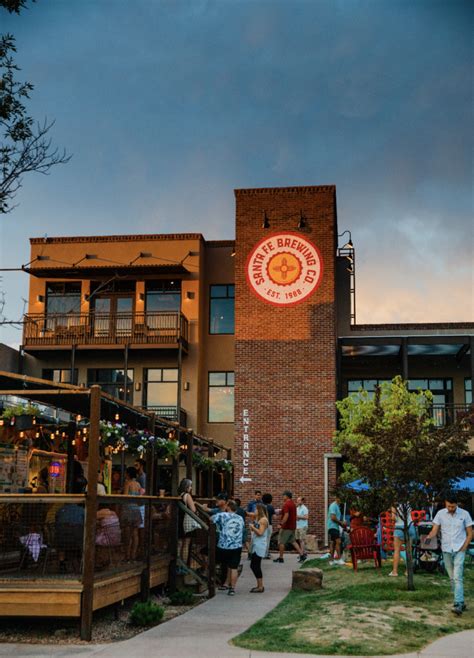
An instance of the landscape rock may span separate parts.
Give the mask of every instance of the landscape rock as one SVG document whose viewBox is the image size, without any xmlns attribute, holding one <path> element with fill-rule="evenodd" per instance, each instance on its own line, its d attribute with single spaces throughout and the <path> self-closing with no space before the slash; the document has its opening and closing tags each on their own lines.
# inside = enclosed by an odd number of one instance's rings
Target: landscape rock
<svg viewBox="0 0 474 658">
<path fill-rule="evenodd" d="M 323 574 L 322 570 L 317 568 L 309 568 L 305 569 L 300 569 L 292 572 L 292 589 L 295 590 L 312 591 L 322 588 Z"/>
</svg>

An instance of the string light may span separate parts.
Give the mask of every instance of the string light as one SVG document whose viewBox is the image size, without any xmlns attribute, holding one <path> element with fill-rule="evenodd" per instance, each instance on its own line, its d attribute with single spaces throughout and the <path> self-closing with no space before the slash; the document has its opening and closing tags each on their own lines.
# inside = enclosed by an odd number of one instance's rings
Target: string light
<svg viewBox="0 0 474 658">
<path fill-rule="evenodd" d="M 72 445 L 75 446 L 76 445 L 76 441 L 74 438 L 72 441 Z"/>
<path fill-rule="evenodd" d="M 0 419 L 0 426 L 4 426 L 4 419 L 2 419 L 4 418 Z"/>
<path fill-rule="evenodd" d="M 38 439 L 40 438 L 40 433 L 38 432 L 35 433 L 35 438 Z"/>
<path fill-rule="evenodd" d="M 53 433 L 51 433 L 51 441 L 54 441 L 55 437 L 55 434 Z"/>
<path fill-rule="evenodd" d="M 115 419 L 117 422 L 120 418 L 120 417 L 119 413 L 116 413 L 115 415 Z"/>
<path fill-rule="evenodd" d="M 76 422 L 80 422 L 82 419 L 82 417 L 79 413 L 76 417 Z"/>
<path fill-rule="evenodd" d="M 36 425 L 36 417 L 33 417 L 32 420 L 32 424 L 35 425 Z"/>
<path fill-rule="evenodd" d="M 22 439 L 23 439 L 25 435 L 24 431 L 21 431 L 19 434 L 19 438 Z"/>
</svg>

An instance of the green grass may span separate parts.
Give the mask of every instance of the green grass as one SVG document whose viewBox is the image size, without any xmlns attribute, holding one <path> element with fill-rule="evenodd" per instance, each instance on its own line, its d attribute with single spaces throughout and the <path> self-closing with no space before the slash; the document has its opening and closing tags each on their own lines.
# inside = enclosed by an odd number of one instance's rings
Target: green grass
<svg viewBox="0 0 474 658">
<path fill-rule="evenodd" d="M 415 592 L 407 592 L 405 577 L 387 578 L 392 565 L 384 566 L 380 572 L 367 563 L 360 566 L 357 574 L 349 567 L 330 567 L 325 560 L 310 560 L 303 567 L 319 567 L 324 571 L 323 589 L 313 593 L 291 591 L 277 607 L 233 641 L 235 645 L 252 650 L 351 655 L 386 655 L 417 651 L 430 642 L 447 634 L 474 628 L 474 611 L 468 610 L 460 618 L 452 614 L 452 597 L 448 577 L 437 574 L 420 573 L 415 575 Z M 464 580 L 467 604 L 474 585 L 474 567 L 466 567 Z"/>
</svg>

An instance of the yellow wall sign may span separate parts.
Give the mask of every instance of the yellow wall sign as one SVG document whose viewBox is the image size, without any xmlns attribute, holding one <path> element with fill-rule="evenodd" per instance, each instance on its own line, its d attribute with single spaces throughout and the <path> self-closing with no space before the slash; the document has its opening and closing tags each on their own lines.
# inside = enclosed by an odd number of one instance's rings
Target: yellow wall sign
<svg viewBox="0 0 474 658">
<path fill-rule="evenodd" d="M 285 232 L 269 236 L 260 241 L 252 250 L 247 260 L 246 272 L 248 284 L 253 292 L 261 299 L 271 304 L 279 306 L 288 306 L 297 304 L 308 298 L 320 285 L 323 272 L 323 261 L 319 250 L 311 241 L 297 233 L 291 232 Z"/>
</svg>

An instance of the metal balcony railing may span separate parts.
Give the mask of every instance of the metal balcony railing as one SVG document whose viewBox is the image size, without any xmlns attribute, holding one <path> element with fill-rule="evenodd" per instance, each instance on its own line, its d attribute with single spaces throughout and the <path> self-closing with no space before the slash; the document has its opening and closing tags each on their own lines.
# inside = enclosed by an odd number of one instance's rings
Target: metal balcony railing
<svg viewBox="0 0 474 658">
<path fill-rule="evenodd" d="M 114 345 L 133 344 L 163 344 L 167 345 L 181 341 L 184 347 L 188 347 L 188 320 L 180 312 L 151 312 L 147 313 L 128 313 L 106 314 L 93 313 L 85 314 L 70 313 L 64 314 L 28 314 L 24 316 L 23 345 L 28 346 Z"/>
<path fill-rule="evenodd" d="M 179 421 L 179 424 L 183 427 L 187 427 L 187 414 L 185 410 L 181 408 L 179 410 L 179 418 L 178 415 L 178 408 L 175 406 L 158 406 L 150 405 L 146 406 L 146 410 L 154 412 L 158 417 L 173 421 Z"/>
<path fill-rule="evenodd" d="M 432 405 L 431 410 L 433 419 L 437 427 L 445 427 L 451 425 L 455 422 L 461 420 L 469 411 L 470 405 L 466 404 L 450 404 L 448 403 L 444 405 L 436 404 Z"/>
</svg>

